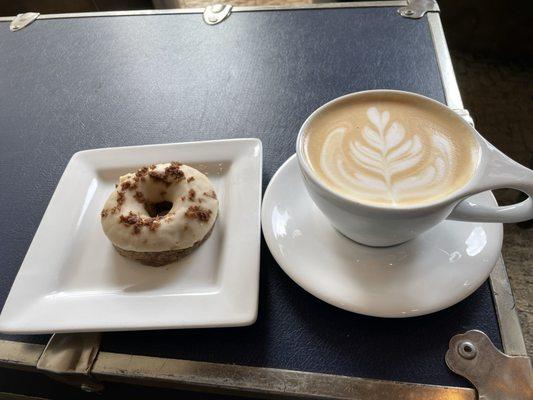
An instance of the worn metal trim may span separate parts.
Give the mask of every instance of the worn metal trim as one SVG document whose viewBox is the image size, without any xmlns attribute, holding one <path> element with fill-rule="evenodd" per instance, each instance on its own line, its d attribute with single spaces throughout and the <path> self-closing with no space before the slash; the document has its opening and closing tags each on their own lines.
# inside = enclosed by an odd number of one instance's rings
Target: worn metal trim
<svg viewBox="0 0 533 400">
<path fill-rule="evenodd" d="M 262 11 L 296 10 L 319 9 L 365 8 L 374 7 L 399 7 L 407 5 L 407 0 L 394 0 L 390 1 L 370 1 L 337 3 L 326 3 L 310 4 L 291 6 L 285 5 L 263 6 L 249 6 L 251 7 L 241 6 L 232 8 L 232 13 L 239 12 Z M 42 14 L 37 18 L 38 20 L 49 19 L 77 18 L 98 17 L 138 16 L 149 15 L 197 14 L 203 14 L 205 8 L 191 8 L 187 9 L 168 9 L 146 10 L 113 11 L 99 12 L 75 13 L 49 14 Z M 0 17 L 0 22 L 12 21 L 16 16 L 9 16 L 7 17 Z"/>
<path fill-rule="evenodd" d="M 133 383 L 142 381 L 144 385 L 163 387 L 170 387 L 191 390 L 207 390 L 217 393 L 238 393 L 242 395 L 252 395 L 266 398 L 279 397 L 293 397 L 326 399 L 363 399 L 368 400 L 388 398 L 418 400 L 444 399 L 473 400 L 477 397 L 473 389 L 385 381 L 278 369 L 219 364 L 184 360 L 169 359 L 140 356 L 133 356 L 104 352 L 99 355 L 92 372 L 95 377 L 101 380 Z"/>
<path fill-rule="evenodd" d="M 88 333 L 57 333 L 53 334 L 41 354 L 36 366 L 37 370 L 49 376 L 54 379 L 67 384 L 78 387 L 89 392 L 100 392 L 103 388 L 102 384 L 96 381 L 91 375 L 92 368 L 99 352 L 102 334 L 97 332 L 92 332 Z"/>
<path fill-rule="evenodd" d="M 230 16 L 233 8 L 232 6 L 228 4 L 224 5 L 220 4 L 214 4 L 212 5 L 208 5 L 205 9 L 203 13 L 203 19 L 206 24 L 211 25 L 215 25 L 223 21 Z"/>
<path fill-rule="evenodd" d="M 104 352 L 100 352 L 93 366 L 91 374 L 101 382 L 118 382 L 190 390 L 199 390 L 220 393 L 261 396 L 265 398 L 280 397 L 292 397 L 326 399 L 350 399 L 381 400 L 385 394 L 388 398 L 418 400 L 444 399 L 465 400 L 476 400 L 476 395 L 474 389 L 387 381 L 267 368 L 253 367 L 133 355 Z M 37 361 L 44 349 L 45 345 L 29 344 L 4 340 L 0 340 L 0 366 L 34 372 L 39 372 L 36 367 Z"/>
<path fill-rule="evenodd" d="M 24 28 L 32 23 L 39 17 L 40 13 L 30 12 L 26 12 L 28 13 L 19 14 L 12 20 L 9 27 L 11 32 L 15 32 L 24 29 Z"/>
<path fill-rule="evenodd" d="M 0 392 L 0 400 L 52 400 L 48 398 L 38 397 L 36 397 L 23 395 L 12 393 L 4 392 Z"/>
<path fill-rule="evenodd" d="M 27 343 L 4 340 L 0 340 L 0 367 L 4 367 L 18 369 L 28 371 L 36 370 L 37 363 L 46 345 Z"/>
<path fill-rule="evenodd" d="M 530 359 L 526 356 L 510 356 L 501 352 L 484 332 L 477 330 L 470 330 L 464 333 L 458 334 L 451 338 L 445 357 L 446 364 L 452 371 L 468 380 L 476 387 L 479 399 L 489 400 L 505 400 L 509 399 L 520 400 L 532 399 L 533 393 L 533 371 Z"/>
<path fill-rule="evenodd" d="M 439 13 L 428 13 L 427 15 L 430 31 L 434 45 L 438 65 L 441 75 L 447 105 L 451 108 L 456 109 L 462 109 L 464 108 L 454 71 L 441 22 Z"/>
<path fill-rule="evenodd" d="M 421 18 L 429 12 L 440 12 L 439 6 L 435 0 L 408 0 L 408 5 L 397 10 L 398 14 L 404 18 L 419 19 Z"/>
<path fill-rule="evenodd" d="M 510 284 L 505 266 L 501 256 L 490 275 L 490 283 L 499 324 L 504 353 L 511 356 L 527 356 L 527 352 L 520 323 L 516 309 L 515 301 Z"/>
<path fill-rule="evenodd" d="M 491 290 L 498 320 L 504 352 L 508 355 L 522 356 L 526 356 L 527 354 L 522 331 L 515 306 L 514 298 L 503 260 L 501 256 L 490 275 Z M 427 15 L 429 26 L 433 41 L 446 99 L 448 106 L 454 109 L 459 110 L 464 108 L 444 34 L 439 14 L 435 13 L 428 13 Z"/>
</svg>

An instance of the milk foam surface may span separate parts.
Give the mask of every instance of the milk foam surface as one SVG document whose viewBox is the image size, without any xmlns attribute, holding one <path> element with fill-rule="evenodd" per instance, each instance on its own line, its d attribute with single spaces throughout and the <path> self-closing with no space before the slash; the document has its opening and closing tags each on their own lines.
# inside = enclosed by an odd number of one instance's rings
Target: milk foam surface
<svg viewBox="0 0 533 400">
<path fill-rule="evenodd" d="M 387 94 L 343 100 L 324 110 L 308 125 L 304 139 L 305 152 L 314 171 L 327 186 L 359 202 L 380 205 L 399 207 L 430 203 L 446 196 L 465 185 L 471 177 L 479 158 L 479 146 L 466 127 L 451 120 L 434 105 L 414 99 Z"/>
</svg>

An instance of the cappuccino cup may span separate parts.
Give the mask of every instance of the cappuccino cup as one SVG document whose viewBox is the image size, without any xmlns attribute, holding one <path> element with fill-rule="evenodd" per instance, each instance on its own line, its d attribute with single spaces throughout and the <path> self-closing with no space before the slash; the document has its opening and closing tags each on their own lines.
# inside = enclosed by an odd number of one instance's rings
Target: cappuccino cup
<svg viewBox="0 0 533 400">
<path fill-rule="evenodd" d="M 306 119 L 298 134 L 296 149 L 299 166 L 309 195 L 335 228 L 350 239 L 369 246 L 392 246 L 412 239 L 446 219 L 481 222 L 513 223 L 533 218 L 533 171 L 512 160 L 489 143 L 461 117 L 445 105 L 418 94 L 392 90 L 371 90 L 346 95 L 333 100 L 317 109 Z M 506 206 L 489 206 L 477 204 L 468 198 L 483 191 L 499 188 L 513 188 L 526 193 L 529 198 L 517 204 Z"/>
</svg>

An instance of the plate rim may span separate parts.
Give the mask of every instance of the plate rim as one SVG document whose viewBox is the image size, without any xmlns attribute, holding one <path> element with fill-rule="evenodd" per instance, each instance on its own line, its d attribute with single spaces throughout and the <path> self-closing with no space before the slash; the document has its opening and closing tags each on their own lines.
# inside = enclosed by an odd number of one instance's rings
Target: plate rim
<svg viewBox="0 0 533 400">
<path fill-rule="evenodd" d="M 8 334 L 40 334 L 102 331 L 100 332 L 145 330 L 213 328 L 247 326 L 255 323 L 258 313 L 260 266 L 261 226 L 262 183 L 263 163 L 263 144 L 259 138 L 232 138 L 212 140 L 111 147 L 82 150 L 73 154 L 67 163 L 41 218 L 11 286 L 0 314 L 0 332 Z M 59 193 L 66 184 L 65 179 L 73 172 L 69 171 L 75 163 L 80 161 L 85 164 L 89 161 L 84 156 L 100 153 L 161 148 L 195 146 L 215 146 L 221 144 L 241 146 L 231 158 L 232 162 L 245 156 L 254 166 L 253 182 L 255 193 L 250 193 L 250 207 L 256 216 L 248 219 L 254 221 L 249 226 L 247 238 L 254 243 L 247 256 L 251 260 L 246 263 L 246 268 L 254 268 L 251 273 L 254 279 L 233 281 L 231 288 L 220 285 L 216 293 L 210 295 L 217 303 L 224 299 L 227 315 L 220 315 L 216 318 L 204 316 L 204 322 L 186 323 L 165 322 L 161 323 L 133 324 L 118 327 L 108 323 L 109 319 L 78 323 L 78 326 L 66 327 L 73 324 L 38 322 L 34 322 L 33 313 L 24 319 L 24 312 L 29 310 L 28 304 L 35 304 L 43 299 L 43 294 L 39 293 L 31 299 L 29 303 L 18 304 L 22 295 L 26 293 L 24 271 L 36 267 L 29 265 L 33 262 L 31 253 L 32 247 L 37 246 L 45 232 L 40 232 L 44 221 L 52 218 L 51 205 L 58 200 Z M 6 317 L 6 309 L 9 314 L 18 315 L 16 319 Z M 253 149 L 255 153 L 245 153 Z M 10 311 L 16 309 L 16 313 Z"/>
</svg>

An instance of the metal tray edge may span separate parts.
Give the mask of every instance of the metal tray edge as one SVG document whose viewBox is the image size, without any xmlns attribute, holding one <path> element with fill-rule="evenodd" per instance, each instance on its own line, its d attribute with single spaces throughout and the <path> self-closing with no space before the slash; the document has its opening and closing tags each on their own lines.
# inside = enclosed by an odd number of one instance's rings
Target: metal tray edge
<svg viewBox="0 0 533 400">
<path fill-rule="evenodd" d="M 475 400 L 476 394 L 474 389 L 377 380 L 297 371 L 223 364 L 123 354 L 100 352 L 92 368 L 91 375 L 101 381 L 118 382 L 198 391 L 202 390 L 217 393 L 252 395 L 268 398 L 277 397 L 291 397 L 341 399 L 363 399 L 367 400 L 380 399 L 386 394 L 387 398 L 421 400 L 452 398 L 458 400 Z M 4 340 L 0 340 L 0 366 L 34 372 L 38 372 L 36 364 L 46 345 L 30 344 Z"/>
<path fill-rule="evenodd" d="M 407 5 L 407 0 L 399 0 L 385 1 L 368 1 L 356 2 L 334 3 L 328 3 L 306 4 L 293 6 L 287 5 L 257 6 L 239 6 L 233 7 L 231 12 L 270 11 L 288 10 L 327 9 L 356 8 L 381 7 L 401 7 Z M 75 13 L 47 14 L 42 14 L 38 16 L 37 20 L 50 19 L 77 18 L 98 17 L 136 16 L 157 15 L 190 14 L 202 14 L 205 8 L 186 8 L 184 9 L 162 9 L 140 10 L 114 11 Z M 5 17 L 0 17 L 0 22 L 11 22 L 16 16 L 7 16 Z"/>
<path fill-rule="evenodd" d="M 504 352 L 508 355 L 527 356 L 523 335 L 518 317 L 514 298 L 503 260 L 501 256 L 490 275 L 490 280 L 491 290 L 499 324 Z M 428 13 L 427 16 L 437 58 L 439 69 L 441 73 L 446 100 L 449 107 L 460 110 L 464 108 L 447 45 L 439 14 L 435 13 Z"/>
</svg>

